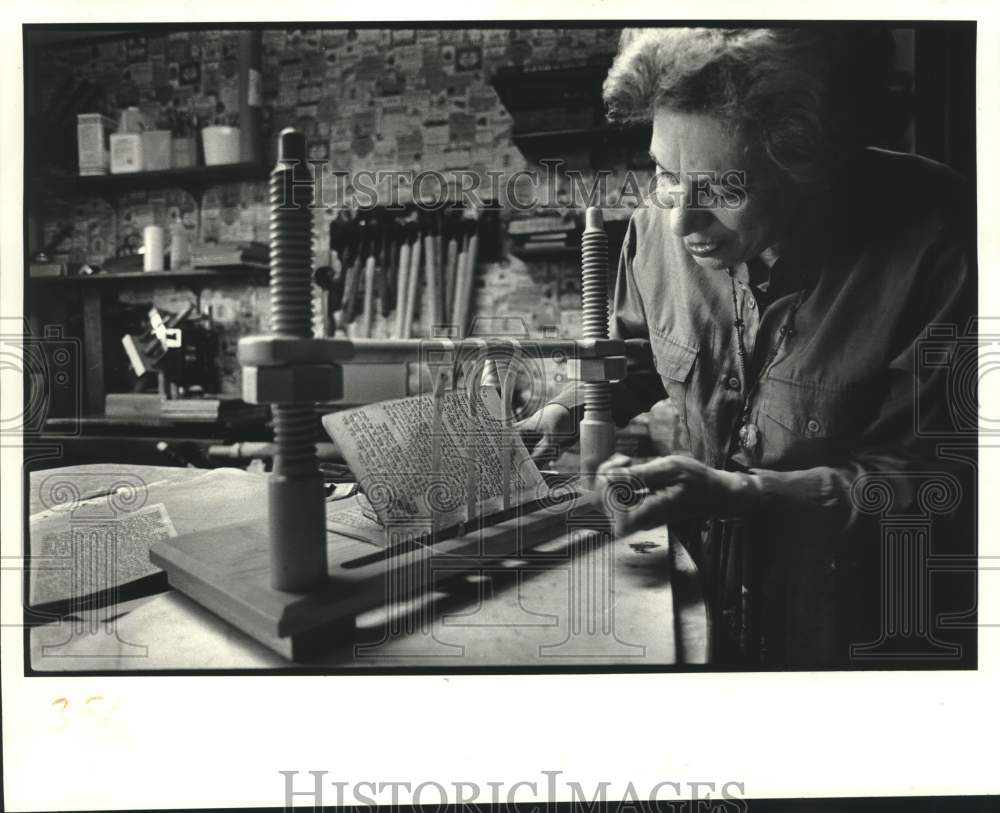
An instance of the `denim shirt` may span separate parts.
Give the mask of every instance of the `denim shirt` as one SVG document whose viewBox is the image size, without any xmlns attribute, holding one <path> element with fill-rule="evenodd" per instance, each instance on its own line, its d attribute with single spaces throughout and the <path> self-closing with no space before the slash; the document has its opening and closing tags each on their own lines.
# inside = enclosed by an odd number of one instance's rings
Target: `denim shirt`
<svg viewBox="0 0 1000 813">
<path fill-rule="evenodd" d="M 796 567 L 811 571 L 811 600 L 825 601 L 816 591 L 843 558 L 851 536 L 869 537 L 875 531 L 851 495 L 852 484 L 864 473 L 891 474 L 934 467 L 935 447 L 916 432 L 915 421 L 946 410 L 944 370 L 917 370 L 914 355 L 930 324 L 947 323 L 964 330 L 975 303 L 974 217 L 965 217 L 970 199 L 959 177 L 945 167 L 920 157 L 870 149 L 854 157 L 835 189 L 806 208 L 772 268 L 769 285 L 775 297 L 762 313 L 751 290 L 746 265 L 719 271 L 698 267 L 669 227 L 669 212 L 653 207 L 638 209 L 631 218 L 619 263 L 610 325 L 613 338 L 649 340 L 656 371 L 632 369 L 625 380 L 613 385 L 614 416 L 620 425 L 666 396 L 675 408 L 686 451 L 711 467 L 747 469 L 759 475 L 770 541 L 788 569 L 783 579 L 801 579 Z M 750 399 L 750 417 L 761 437 L 753 454 L 732 441 L 742 413 L 746 388 L 739 363 L 733 296 L 734 283 L 738 317 L 743 320 L 751 383 L 760 375 Z M 798 300 L 792 328 L 765 369 L 758 369 L 778 340 L 779 330 Z M 900 510 L 916 500 L 916 487 L 904 483 L 895 493 Z M 583 398 L 571 386 L 554 400 L 578 411 Z"/>
</svg>

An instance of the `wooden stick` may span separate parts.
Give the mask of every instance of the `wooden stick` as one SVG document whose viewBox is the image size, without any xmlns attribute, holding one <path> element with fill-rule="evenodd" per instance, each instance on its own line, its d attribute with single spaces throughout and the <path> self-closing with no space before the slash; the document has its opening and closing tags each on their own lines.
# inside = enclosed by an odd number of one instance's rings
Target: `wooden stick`
<svg viewBox="0 0 1000 813">
<path fill-rule="evenodd" d="M 444 306 L 445 296 L 445 261 L 441 231 L 443 224 L 442 217 L 438 214 L 435 218 L 435 225 L 433 230 L 434 238 L 434 253 L 436 276 L 437 299 L 435 305 L 438 316 L 438 324 L 447 321 L 448 313 Z"/>
<path fill-rule="evenodd" d="M 396 300 L 396 319 L 393 334 L 394 338 L 404 338 L 404 324 L 408 286 L 408 280 L 410 269 L 410 245 L 405 236 L 399 251 L 398 272 L 398 280 Z"/>
<path fill-rule="evenodd" d="M 359 334 L 361 338 L 371 338 L 372 323 L 374 307 L 376 260 L 374 253 L 367 258 L 364 273 L 364 295 Z"/>
<path fill-rule="evenodd" d="M 427 324 L 427 336 L 432 338 L 434 326 L 440 322 L 439 303 L 440 299 L 439 284 L 439 272 L 435 247 L 435 236 L 428 230 L 424 238 L 425 266 L 428 305 Z"/>
<path fill-rule="evenodd" d="M 419 277 L 421 254 L 421 240 L 419 234 L 412 247 L 410 260 L 410 267 L 407 281 L 408 285 L 406 296 L 402 338 L 410 338 L 412 334 L 412 326 L 416 302 Z"/>
<path fill-rule="evenodd" d="M 449 316 L 453 313 L 453 305 L 455 298 L 455 293 L 458 253 L 458 241 L 454 232 L 447 243 L 447 248 L 445 266 L 445 291 L 443 307 L 443 313 Z"/>
<path fill-rule="evenodd" d="M 357 242 L 349 268 L 345 269 L 346 273 L 341 317 L 344 327 L 355 318 L 358 289 L 360 285 L 363 265 L 368 248 L 366 239 L 367 235 L 367 221 L 363 217 L 350 229 L 355 234 Z"/>
<path fill-rule="evenodd" d="M 469 241 L 469 246 L 466 259 L 465 282 L 458 323 L 461 336 L 465 336 L 467 331 L 475 293 L 475 273 L 478 256 L 478 246 L 479 240 L 478 229 L 479 225 L 478 221 L 474 221 L 473 229 Z"/>
<path fill-rule="evenodd" d="M 379 302 L 382 318 L 389 318 L 395 294 L 394 280 L 391 266 L 395 257 L 392 226 L 391 222 L 383 222 L 380 231 L 381 250 L 377 270 Z"/>
<path fill-rule="evenodd" d="M 457 268 L 456 273 L 455 294 L 451 314 L 451 322 L 457 329 L 459 338 L 465 337 L 464 327 L 461 321 L 461 302 L 464 297 L 464 291 L 466 283 L 466 261 L 468 250 L 468 240 L 463 236 L 456 263 Z"/>
</svg>

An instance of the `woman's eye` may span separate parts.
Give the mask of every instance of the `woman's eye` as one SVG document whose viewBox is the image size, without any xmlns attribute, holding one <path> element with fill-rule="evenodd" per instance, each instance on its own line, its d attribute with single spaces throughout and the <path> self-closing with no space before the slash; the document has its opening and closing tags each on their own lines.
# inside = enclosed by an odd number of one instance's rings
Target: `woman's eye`
<svg viewBox="0 0 1000 813">
<path fill-rule="evenodd" d="M 659 170 L 656 174 L 657 184 L 661 186 L 671 186 L 679 184 L 679 178 L 676 173 L 671 172 L 664 170 Z"/>
</svg>

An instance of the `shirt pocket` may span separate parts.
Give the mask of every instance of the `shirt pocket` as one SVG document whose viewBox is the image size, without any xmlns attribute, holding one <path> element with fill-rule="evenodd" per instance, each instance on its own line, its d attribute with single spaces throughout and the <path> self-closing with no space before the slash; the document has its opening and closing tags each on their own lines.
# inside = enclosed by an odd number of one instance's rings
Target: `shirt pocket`
<svg viewBox="0 0 1000 813">
<path fill-rule="evenodd" d="M 678 440 L 684 449 L 690 449 L 690 431 L 688 425 L 688 411 L 695 365 L 700 348 L 696 342 L 685 337 L 678 337 L 650 330 L 650 338 L 655 366 L 663 382 L 664 387 L 670 402 L 677 414 L 678 428 Z"/>
<path fill-rule="evenodd" d="M 839 462 L 846 457 L 861 433 L 863 413 L 866 399 L 857 387 L 830 389 L 804 381 L 768 378 L 760 383 L 760 402 L 756 423 L 762 435 L 762 465 L 774 465 L 780 469 L 802 468 Z"/>
</svg>

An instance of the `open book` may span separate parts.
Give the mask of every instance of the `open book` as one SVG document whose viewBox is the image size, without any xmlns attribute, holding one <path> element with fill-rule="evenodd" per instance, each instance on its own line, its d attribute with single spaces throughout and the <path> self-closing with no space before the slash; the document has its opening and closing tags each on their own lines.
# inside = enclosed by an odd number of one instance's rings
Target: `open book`
<svg viewBox="0 0 1000 813">
<path fill-rule="evenodd" d="M 378 529 L 407 528 L 421 532 L 442 534 L 459 529 L 467 522 L 495 515 L 547 497 L 547 485 L 516 432 L 502 421 L 500 396 L 494 389 L 483 387 L 478 398 L 462 390 L 391 400 L 326 415 L 322 423 L 337 444 L 372 508 L 364 517 L 340 514 L 331 530 L 379 544 Z"/>
<path fill-rule="evenodd" d="M 231 468 L 205 470 L 113 464 L 97 464 L 32 472 L 30 481 L 31 513 L 29 524 L 28 605 L 44 614 L 58 615 L 98 607 L 167 590 L 166 575 L 148 559 L 151 544 L 169 537 L 209 530 L 236 522 L 257 519 L 266 522 L 266 477 Z"/>
</svg>

